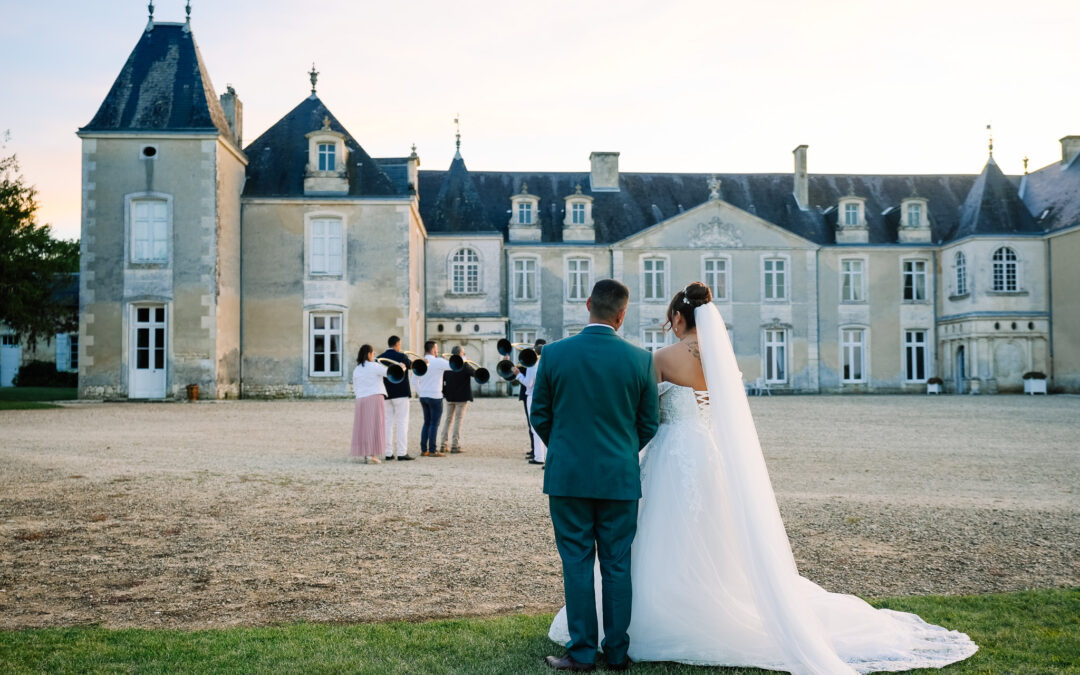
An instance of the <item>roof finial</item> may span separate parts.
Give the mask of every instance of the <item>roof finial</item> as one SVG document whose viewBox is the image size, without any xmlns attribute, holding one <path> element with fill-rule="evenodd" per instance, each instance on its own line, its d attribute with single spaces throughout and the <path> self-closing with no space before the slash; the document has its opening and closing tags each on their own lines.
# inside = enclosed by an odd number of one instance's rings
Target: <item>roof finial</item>
<svg viewBox="0 0 1080 675">
<path fill-rule="evenodd" d="M 154 4 L 152 0 L 148 3 L 149 20 L 152 24 L 153 21 L 154 9 Z"/>
<path fill-rule="evenodd" d="M 457 113 L 454 119 L 454 121 L 456 128 L 456 151 L 460 152 L 461 139 L 460 122 L 460 113 Z"/>
<path fill-rule="evenodd" d="M 414 159 L 418 158 L 417 151 L 417 147 L 414 141 L 411 146 L 411 152 L 410 159 Z"/>
<path fill-rule="evenodd" d="M 191 4 L 190 0 L 187 0 L 185 8 L 186 14 L 186 23 L 190 24 L 191 16 Z"/>
<path fill-rule="evenodd" d="M 718 200 L 720 197 L 720 191 L 721 181 L 717 179 L 716 175 L 713 174 L 707 184 L 710 192 L 709 197 L 710 200 Z"/>
<path fill-rule="evenodd" d="M 988 140 L 989 156 L 992 160 L 993 156 L 993 140 L 991 124 L 987 124 L 986 129 L 988 132 L 989 142 Z"/>
<path fill-rule="evenodd" d="M 319 73 L 315 68 L 315 65 L 313 61 L 311 71 L 309 71 L 309 75 L 312 88 L 311 93 L 313 96 L 316 92 L 316 86 Z"/>
<path fill-rule="evenodd" d="M 1029 158 L 1025 155 L 1023 158 L 1024 175 L 1028 175 L 1028 170 Z"/>
</svg>

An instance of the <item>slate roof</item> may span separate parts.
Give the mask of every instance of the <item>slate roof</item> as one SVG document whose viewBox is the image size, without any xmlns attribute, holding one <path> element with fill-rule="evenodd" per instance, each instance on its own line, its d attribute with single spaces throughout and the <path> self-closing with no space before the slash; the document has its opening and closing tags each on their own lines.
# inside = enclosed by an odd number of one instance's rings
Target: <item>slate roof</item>
<svg viewBox="0 0 1080 675">
<path fill-rule="evenodd" d="M 1068 164 L 1056 162 L 1025 176 L 1021 192 L 1023 200 L 1041 228 L 1047 231 L 1052 231 L 1075 225 L 1080 224 L 1080 155 L 1076 155 Z"/>
<path fill-rule="evenodd" d="M 308 162 L 309 142 L 305 134 L 323 128 L 325 118 L 329 118 L 330 129 L 345 135 L 344 143 L 348 153 L 346 168 L 349 189 L 345 196 L 407 196 L 406 186 L 392 180 L 374 159 L 370 157 L 316 95 L 312 94 L 267 130 L 244 149 L 249 161 L 243 197 L 299 197 L 304 195 L 304 176 Z"/>
<path fill-rule="evenodd" d="M 446 194 L 460 194 L 453 184 L 465 184 L 460 172 L 465 171 L 476 189 L 480 203 L 478 208 L 489 226 L 507 235 L 511 195 L 519 193 L 523 182 L 527 183 L 528 191 L 540 198 L 539 218 L 543 242 L 561 242 L 565 200 L 580 183 L 584 194 L 592 196 L 597 243 L 613 243 L 707 201 L 709 193 L 707 185 L 712 174 L 640 173 L 620 173 L 618 192 L 590 192 L 589 172 L 524 172 L 466 171 L 463 160 L 457 170 L 454 160 L 449 171 L 420 171 L 420 211 L 429 232 L 457 232 L 478 231 L 463 214 L 453 217 L 446 213 Z M 969 175 L 810 175 L 809 184 L 810 210 L 801 210 L 793 197 L 793 174 L 715 174 L 721 181 L 721 198 L 735 206 L 818 244 L 835 244 L 835 206 L 840 198 L 850 193 L 865 198 L 870 243 L 897 243 L 900 200 L 915 194 L 927 198 L 934 242 L 944 240 L 958 226 L 960 207 L 977 177 Z"/>
<path fill-rule="evenodd" d="M 231 141 L 232 134 L 192 34 L 184 23 L 154 23 L 143 33 L 94 118 L 79 131 L 198 131 L 219 132 Z"/>
<path fill-rule="evenodd" d="M 998 234 L 1039 233 L 1043 230 L 1035 221 L 1027 207 L 1020 198 L 1016 185 L 1005 176 L 991 156 L 969 192 L 961 208 L 959 222 L 949 238 L 954 239 L 974 234 Z"/>
<path fill-rule="evenodd" d="M 429 231 L 446 232 L 489 232 L 499 230 L 489 218 L 488 210 L 459 151 L 452 161 L 449 169 L 445 174 L 429 213 L 431 220 L 424 219 Z"/>
</svg>

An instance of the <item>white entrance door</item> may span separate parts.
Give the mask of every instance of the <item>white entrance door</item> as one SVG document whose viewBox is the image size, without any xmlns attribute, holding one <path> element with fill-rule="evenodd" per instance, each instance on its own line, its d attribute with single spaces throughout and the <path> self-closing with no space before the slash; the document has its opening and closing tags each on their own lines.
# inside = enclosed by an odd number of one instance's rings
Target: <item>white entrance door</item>
<svg viewBox="0 0 1080 675">
<path fill-rule="evenodd" d="M 21 347 L 18 335 L 14 334 L 4 334 L 2 337 L 2 345 L 0 345 L 0 387 L 8 387 L 13 385 L 13 380 L 21 363 Z"/>
<path fill-rule="evenodd" d="M 164 398 L 166 393 L 166 314 L 164 305 L 133 306 L 132 329 L 129 398 Z"/>
</svg>

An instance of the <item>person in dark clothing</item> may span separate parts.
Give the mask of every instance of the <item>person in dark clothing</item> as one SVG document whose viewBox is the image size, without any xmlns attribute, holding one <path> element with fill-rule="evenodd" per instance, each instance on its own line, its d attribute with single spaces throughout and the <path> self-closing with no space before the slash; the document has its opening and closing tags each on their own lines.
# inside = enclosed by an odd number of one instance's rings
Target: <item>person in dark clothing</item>
<svg viewBox="0 0 1080 675">
<path fill-rule="evenodd" d="M 450 441 L 449 454 L 461 453 L 460 432 L 465 413 L 468 403 L 473 400 L 472 387 L 472 380 L 475 370 L 467 361 L 459 372 L 448 371 L 443 374 L 443 395 L 446 406 L 446 422 L 442 429 L 439 442 L 440 452 L 447 452 L 448 435 Z M 464 362 L 468 360 L 464 348 L 460 346 L 456 346 L 451 349 L 451 354 L 460 356 Z"/>
<path fill-rule="evenodd" d="M 386 389 L 385 416 L 386 421 L 385 442 L 385 456 L 387 460 L 394 459 L 395 453 L 399 461 L 411 460 L 414 458 L 407 454 L 407 437 L 411 391 L 409 378 L 405 377 L 400 383 L 392 383 L 384 377 L 384 384 Z M 377 357 L 389 359 L 399 362 L 407 369 L 411 360 L 401 351 L 401 339 L 394 334 L 387 339 L 388 349 Z"/>
</svg>

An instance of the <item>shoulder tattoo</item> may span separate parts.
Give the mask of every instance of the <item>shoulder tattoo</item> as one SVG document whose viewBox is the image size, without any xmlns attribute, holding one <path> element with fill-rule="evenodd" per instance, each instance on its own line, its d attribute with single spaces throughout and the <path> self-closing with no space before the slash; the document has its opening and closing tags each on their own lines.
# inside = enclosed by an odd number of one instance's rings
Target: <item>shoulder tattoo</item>
<svg viewBox="0 0 1080 675">
<path fill-rule="evenodd" d="M 693 357 L 700 360 L 700 354 L 697 340 L 693 340 L 686 343 L 684 343 L 690 352 Z"/>
</svg>

